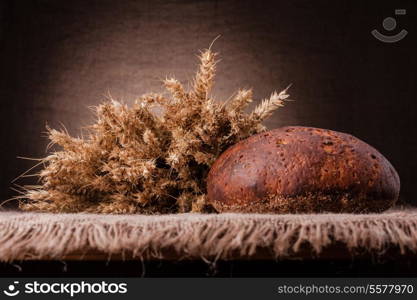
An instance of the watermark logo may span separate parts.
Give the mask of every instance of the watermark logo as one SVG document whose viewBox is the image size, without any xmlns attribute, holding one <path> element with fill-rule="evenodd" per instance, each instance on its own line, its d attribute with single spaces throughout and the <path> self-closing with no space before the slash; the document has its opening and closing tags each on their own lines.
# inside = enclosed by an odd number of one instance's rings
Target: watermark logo
<svg viewBox="0 0 417 300">
<path fill-rule="evenodd" d="M 117 283 L 104 281 L 92 282 L 81 281 L 75 282 L 43 282 L 36 280 L 22 283 L 20 289 L 16 288 L 20 281 L 14 281 L 13 284 L 9 284 L 3 291 L 4 294 L 10 297 L 16 296 L 19 294 L 57 294 L 68 295 L 72 298 L 79 294 L 127 294 L 127 283 L 121 282 Z"/>
<path fill-rule="evenodd" d="M 19 281 L 14 281 L 13 284 L 8 285 L 8 288 L 4 290 L 3 291 L 4 294 L 11 297 L 17 296 L 20 292 L 17 288 L 16 286 L 19 284 Z"/>
<path fill-rule="evenodd" d="M 381 33 L 376 29 L 375 29 L 371 31 L 371 33 L 374 37 L 382 42 L 387 43 L 393 43 L 397 42 L 401 40 L 408 34 L 408 30 L 402 29 L 401 31 L 394 35 L 386 35 Z M 397 20 L 391 17 L 388 17 L 384 19 L 382 24 L 384 29 L 388 32 L 389 32 L 393 31 L 397 26 Z M 395 9 L 395 15 L 406 15 L 406 9 Z"/>
</svg>

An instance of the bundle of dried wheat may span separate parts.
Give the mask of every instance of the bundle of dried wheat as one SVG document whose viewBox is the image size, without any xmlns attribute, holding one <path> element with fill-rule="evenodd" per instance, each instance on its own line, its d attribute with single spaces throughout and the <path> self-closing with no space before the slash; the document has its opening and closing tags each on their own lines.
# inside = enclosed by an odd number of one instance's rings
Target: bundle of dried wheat
<svg viewBox="0 0 417 300">
<path fill-rule="evenodd" d="M 131 107 L 116 101 L 105 102 L 96 107 L 97 120 L 89 129 L 88 135 L 84 138 L 74 138 L 63 132 L 48 128 L 50 142 L 61 146 L 62 150 L 53 152 L 43 160 L 44 167 L 39 173 L 41 185 L 26 187 L 19 206 L 25 210 L 60 212 L 129 213 L 169 213 L 195 211 L 205 211 L 207 207 L 205 200 L 205 181 L 209 168 L 217 157 L 227 148 L 242 139 L 265 129 L 260 123 L 281 105 L 288 96 L 285 90 L 279 93 L 274 92 L 269 99 L 264 100 L 251 114 L 243 112 L 252 100 L 252 90 L 240 90 L 228 102 L 217 102 L 208 95 L 213 83 L 216 66 L 216 54 L 208 49 L 201 53 L 200 58 L 201 62 L 190 91 L 185 90 L 182 84 L 174 78 L 165 79 L 164 84 L 171 96 L 167 97 L 161 94 L 145 94 Z M 161 114 L 155 113 L 155 107 L 159 107 Z"/>
</svg>

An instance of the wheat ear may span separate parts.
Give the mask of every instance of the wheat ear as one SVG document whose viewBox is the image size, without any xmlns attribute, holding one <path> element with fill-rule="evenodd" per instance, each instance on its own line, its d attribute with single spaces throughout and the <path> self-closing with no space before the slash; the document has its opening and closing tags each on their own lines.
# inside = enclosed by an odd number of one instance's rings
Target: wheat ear
<svg viewBox="0 0 417 300">
<path fill-rule="evenodd" d="M 260 122 L 271 116 L 273 112 L 279 108 L 280 107 L 284 106 L 284 100 L 288 98 L 290 94 L 287 94 L 287 90 L 291 87 L 289 85 L 288 87 L 279 93 L 275 92 L 272 93 L 269 99 L 266 99 L 262 100 L 261 104 L 258 105 L 251 114 L 250 118 L 253 120 Z"/>
<path fill-rule="evenodd" d="M 200 57 L 200 65 L 194 80 L 194 93 L 197 99 L 202 100 L 206 100 L 209 92 L 214 82 L 214 78 L 216 69 L 216 62 L 215 58 L 217 54 L 213 52 L 209 49 L 207 49 L 201 53 Z"/>
</svg>

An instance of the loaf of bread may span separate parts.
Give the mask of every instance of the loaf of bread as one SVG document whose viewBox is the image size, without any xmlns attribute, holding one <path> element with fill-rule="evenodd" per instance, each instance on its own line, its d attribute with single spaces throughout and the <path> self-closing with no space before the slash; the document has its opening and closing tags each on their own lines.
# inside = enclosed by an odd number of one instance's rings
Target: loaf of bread
<svg viewBox="0 0 417 300">
<path fill-rule="evenodd" d="M 355 213 L 378 212 L 385 210 L 392 206 L 398 198 L 400 186 L 399 176 L 388 160 L 374 148 L 349 134 L 323 129 L 304 127 L 285 127 L 258 134 L 238 143 L 227 150 L 216 160 L 209 173 L 207 183 L 208 200 L 218 212 L 288 213 L 311 213 L 326 212 Z"/>
</svg>

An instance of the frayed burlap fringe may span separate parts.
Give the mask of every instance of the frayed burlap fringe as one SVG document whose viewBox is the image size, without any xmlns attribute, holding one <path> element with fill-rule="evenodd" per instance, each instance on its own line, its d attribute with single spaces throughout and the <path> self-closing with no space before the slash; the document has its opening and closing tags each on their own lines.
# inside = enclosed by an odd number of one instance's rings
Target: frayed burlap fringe
<svg viewBox="0 0 417 300">
<path fill-rule="evenodd" d="M 172 255 L 177 258 L 192 258 L 213 259 L 246 258 L 255 254 L 258 249 L 265 249 L 275 257 L 284 257 L 299 252 L 304 246 L 311 247 L 316 254 L 334 243 L 343 243 L 348 250 L 363 249 L 379 254 L 394 246 L 401 253 L 417 252 L 417 210 L 393 211 L 381 214 L 354 215 L 346 214 L 288 215 L 228 214 L 211 215 L 195 214 L 160 215 L 156 216 L 134 215 L 57 214 L 10 212 L 0 212 L 0 261 L 7 261 L 25 258 L 62 258 L 71 253 L 84 253 L 92 250 L 108 254 L 110 259 L 112 255 L 127 253 L 138 258 L 166 258 L 166 249 L 170 249 Z"/>
</svg>

